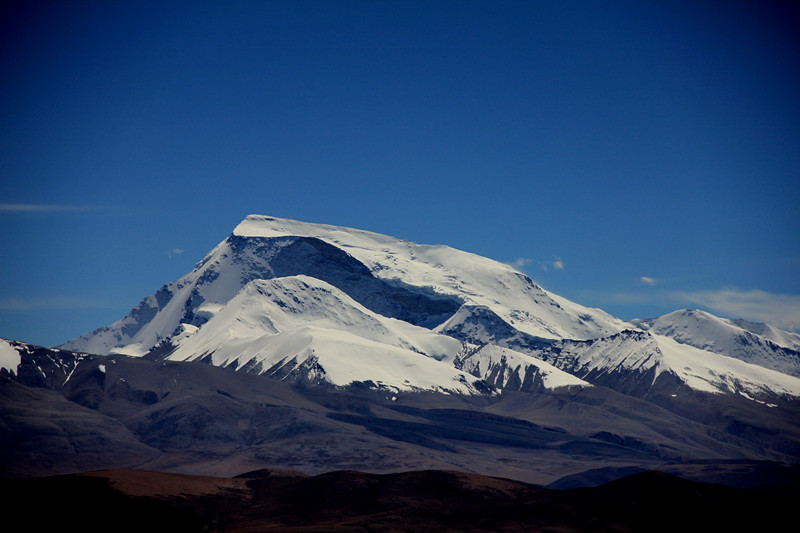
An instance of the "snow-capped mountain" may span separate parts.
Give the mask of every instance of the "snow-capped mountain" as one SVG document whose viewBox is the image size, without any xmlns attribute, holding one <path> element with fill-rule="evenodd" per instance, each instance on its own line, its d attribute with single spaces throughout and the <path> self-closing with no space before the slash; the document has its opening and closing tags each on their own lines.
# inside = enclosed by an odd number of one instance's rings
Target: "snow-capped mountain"
<svg viewBox="0 0 800 533">
<path fill-rule="evenodd" d="M 630 394 L 643 395 L 655 385 L 739 394 L 754 398 L 800 397 L 794 334 L 717 319 L 711 315 L 693 315 L 695 323 L 713 324 L 695 327 L 691 336 L 680 335 L 690 327 L 678 315 L 628 324 L 600 310 L 584 307 L 548 292 L 509 265 L 444 246 L 428 246 L 360 230 L 251 215 L 186 275 L 146 298 L 120 321 L 68 342 L 63 347 L 73 351 L 196 360 L 296 382 L 348 385 L 356 382 L 396 390 L 425 390 L 477 394 L 501 389 L 524 390 L 596 383 Z M 731 335 L 746 335 L 749 343 L 740 351 L 728 349 L 737 343 Z"/>
<path fill-rule="evenodd" d="M 528 392 L 572 386 L 588 386 L 589 383 L 546 362 L 530 355 L 491 344 L 479 345 L 466 350 L 456 358 L 455 363 L 456 367 L 475 376 L 483 379 L 497 389 Z"/>
<path fill-rule="evenodd" d="M 474 377 L 459 371 L 449 361 L 461 350 L 461 343 L 454 338 L 434 333 L 430 330 L 372 312 L 332 285 L 312 277 L 299 275 L 250 282 L 214 316 L 193 334 L 174 339 L 176 348 L 169 356 L 169 360 L 196 360 L 206 358 L 216 366 L 230 366 L 291 381 L 329 382 L 340 385 L 372 381 L 375 385 L 400 390 L 422 389 L 474 393 Z"/>
<path fill-rule="evenodd" d="M 736 358 L 743 361 L 795 376 L 800 378 L 800 335 L 780 330 L 767 324 L 758 324 L 741 320 L 732 320 L 720 318 L 701 310 L 679 310 L 653 319 L 639 319 L 631 322 L 638 327 L 673 339 L 678 342 L 708 351 Z"/>
<path fill-rule="evenodd" d="M 643 395 L 660 386 L 660 382 L 677 383 L 695 390 L 713 393 L 730 393 L 739 394 L 749 398 L 767 399 L 785 396 L 798 396 L 800 379 L 768 368 L 682 344 L 668 337 L 647 332 L 626 331 L 609 337 L 592 341 L 560 341 L 538 352 L 537 356 L 559 368 L 593 383 L 604 384 L 621 391 Z"/>
<path fill-rule="evenodd" d="M 525 275 L 502 263 L 445 246 L 422 245 L 370 232 L 319 224 L 313 224 L 261 216 L 248 216 L 234 231 L 232 235 L 249 238 L 278 238 L 288 235 L 316 238 L 341 249 L 367 267 L 371 274 L 393 286 L 410 287 L 461 305 L 485 305 L 517 329 L 529 334 L 549 338 L 593 338 L 619 331 L 623 326 L 621 321 L 600 310 L 586 308 L 545 291 Z M 446 309 L 440 304 L 442 312 L 419 324 L 431 327 L 441 323 L 452 315 L 451 309 Z"/>
</svg>

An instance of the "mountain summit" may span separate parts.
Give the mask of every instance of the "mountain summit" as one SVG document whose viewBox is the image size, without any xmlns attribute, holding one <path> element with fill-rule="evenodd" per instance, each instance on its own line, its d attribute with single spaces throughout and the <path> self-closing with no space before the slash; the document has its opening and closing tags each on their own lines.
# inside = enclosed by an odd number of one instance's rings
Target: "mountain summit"
<svg viewBox="0 0 800 533">
<path fill-rule="evenodd" d="M 507 264 L 445 246 L 429 246 L 357 229 L 251 215 L 189 272 L 141 301 L 127 316 L 110 325 L 63 344 L 63 349 L 99 354 L 116 354 L 185 361 L 200 361 L 297 383 L 333 386 L 360 384 L 393 391 L 424 390 L 465 394 L 493 394 L 502 390 L 531 391 L 554 387 L 603 385 L 624 393 L 642 396 L 658 391 L 674 397 L 682 390 L 735 394 L 772 403 L 783 397 L 800 397 L 797 344 L 780 347 L 774 339 L 795 340 L 792 334 L 762 327 L 769 335 L 762 343 L 752 324 L 747 339 L 756 351 L 729 350 L 733 329 L 745 331 L 742 327 L 704 313 L 704 327 L 689 340 L 683 315 L 627 323 L 598 309 L 587 308 L 549 292 Z"/>
<path fill-rule="evenodd" d="M 652 468 L 697 480 L 746 487 L 796 486 L 800 443 L 800 336 L 762 324 L 722 319 L 698 310 L 681 310 L 661 317 L 627 322 L 552 294 L 509 265 L 444 246 L 428 246 L 360 230 L 250 215 L 188 273 L 145 298 L 123 319 L 52 349 L 0 338 L 0 475 L 39 475 L 126 468 L 227 476 L 264 468 L 293 469 L 310 474 L 339 469 L 390 472 L 433 468 L 487 474 L 563 488 L 595 484 Z"/>
</svg>

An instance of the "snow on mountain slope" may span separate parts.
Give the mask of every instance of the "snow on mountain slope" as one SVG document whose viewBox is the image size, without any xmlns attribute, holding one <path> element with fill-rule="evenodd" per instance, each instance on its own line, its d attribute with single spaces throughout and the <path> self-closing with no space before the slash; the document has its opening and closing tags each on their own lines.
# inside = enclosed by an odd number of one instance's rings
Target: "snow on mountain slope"
<svg viewBox="0 0 800 533">
<path fill-rule="evenodd" d="M 449 364 L 437 361 L 419 353 L 363 338 L 346 331 L 334 330 L 312 326 L 304 326 L 299 328 L 255 339 L 246 344 L 238 341 L 226 345 L 211 356 L 211 362 L 217 366 L 240 365 L 246 370 L 292 382 L 315 383 L 326 383 L 339 386 L 351 385 L 356 382 L 370 383 L 378 387 L 401 391 L 428 390 L 450 393 L 475 394 L 486 389 L 475 386 L 476 378 L 458 370 Z"/>
<path fill-rule="evenodd" d="M 759 397 L 764 394 L 788 395 L 800 398 L 800 378 L 729 357 L 681 344 L 670 338 L 658 335 L 654 335 L 666 366 L 692 388 L 709 392 L 727 392 L 736 393 L 749 397 Z"/>
<path fill-rule="evenodd" d="M 17 349 L 10 343 L 4 339 L 0 339 L 0 370 L 6 370 L 12 374 L 16 375 L 18 367 L 21 361 L 21 357 Z"/>
<path fill-rule="evenodd" d="M 228 239 L 213 250 L 189 273 L 178 280 L 165 285 L 154 294 L 143 299 L 127 316 L 112 324 L 65 343 L 63 348 L 99 354 L 120 353 L 128 355 L 143 355 L 179 330 L 181 324 L 200 325 L 211 316 L 238 292 L 248 280 L 273 277 L 268 261 L 279 253 L 281 247 L 289 242 L 277 242 L 269 249 L 249 250 Z"/>
<path fill-rule="evenodd" d="M 769 324 L 761 323 L 756 323 L 742 319 L 733 319 L 729 322 L 743 329 L 775 343 L 779 346 L 791 349 L 795 351 L 800 351 L 800 334 L 782 330 Z"/>
<path fill-rule="evenodd" d="M 232 235 L 220 244 L 187 275 L 162 287 L 159 291 L 145 299 L 120 321 L 68 342 L 63 347 L 70 349 L 102 354 L 115 353 L 143 355 L 157 345 L 179 333 L 187 324 L 200 327 L 250 281 L 303 274 L 326 281 L 350 294 L 353 298 L 379 313 L 421 324 L 440 322 L 456 311 L 461 303 L 450 297 L 435 295 L 419 288 L 391 285 L 373 276 L 365 266 L 340 249 L 315 238 L 288 236 L 269 238 L 246 238 Z"/>
<path fill-rule="evenodd" d="M 184 353 L 195 353 L 208 352 L 205 339 L 220 338 L 225 335 L 231 339 L 245 339 L 278 333 L 307 326 L 333 330 L 342 330 L 369 340 L 416 352 L 437 360 L 442 360 L 451 357 L 461 349 L 461 343 L 454 338 L 437 334 L 429 330 L 377 314 L 367 309 L 340 290 L 323 281 L 303 275 L 251 281 L 195 334 L 180 343 L 178 351 Z"/>
<path fill-rule="evenodd" d="M 63 344 L 65 349 L 101 354 L 118 353 L 142 356 L 164 341 L 181 332 L 184 324 L 201 326 L 250 281 L 302 274 L 321 279 L 342 290 L 366 307 L 383 315 L 431 328 L 449 319 L 462 304 L 487 306 L 505 321 L 526 334 L 550 338 L 595 338 L 621 330 L 623 322 L 599 310 L 585 308 L 548 293 L 522 274 L 505 264 L 444 246 L 426 246 L 360 230 L 251 215 L 239 224 L 231 236 L 217 246 L 189 273 L 178 280 L 167 284 L 141 302 L 123 319 Z"/>
<path fill-rule="evenodd" d="M 467 343 L 479 345 L 492 344 L 524 352 L 538 349 L 545 345 L 551 344 L 552 340 L 534 336 L 520 331 L 512 326 L 486 306 L 464 304 L 453 316 L 444 323 L 437 327 L 434 331 L 451 336 Z"/>
<path fill-rule="evenodd" d="M 458 357 L 455 362 L 456 367 L 484 380 L 494 387 L 504 390 L 516 390 L 528 392 L 567 386 L 591 386 L 590 384 L 541 360 L 520 352 L 490 344 L 478 346 L 473 346 Z"/>
<path fill-rule="evenodd" d="M 740 394 L 751 399 L 786 395 L 800 398 L 800 378 L 726 356 L 679 343 L 668 337 L 642 331 L 625 331 L 607 338 L 584 341 L 561 340 L 531 354 L 591 383 L 606 385 L 626 393 L 645 394 L 665 375 L 669 375 L 695 390 L 713 393 L 729 393 Z"/>
<path fill-rule="evenodd" d="M 261 374 L 276 375 L 281 378 L 309 380 L 344 386 L 356 381 L 371 381 L 380 386 L 403 390 L 419 389 L 474 393 L 475 378 L 455 369 L 451 360 L 461 349 L 460 341 L 402 321 L 379 315 L 367 309 L 340 290 L 320 280 L 303 275 L 250 282 L 203 326 L 180 340 L 175 350 L 167 358 L 171 360 L 207 360 L 217 366 L 230 366 Z"/>
<path fill-rule="evenodd" d="M 594 338 L 622 331 L 624 323 L 601 310 L 586 308 L 545 291 L 526 276 L 503 263 L 445 246 L 420 245 L 409 241 L 365 231 L 320 224 L 314 224 L 251 214 L 233 230 L 234 235 L 246 237 L 276 237 L 290 235 L 315 237 L 341 248 L 367 266 L 375 276 L 386 280 L 433 289 L 436 293 L 457 296 L 464 304 L 486 306 L 515 328 L 530 335 L 548 338 Z"/>
<path fill-rule="evenodd" d="M 679 310 L 654 319 L 636 320 L 630 322 L 641 328 L 673 339 L 677 342 L 719 354 L 725 355 L 798 377 L 800 377 L 800 335 L 782 331 L 766 324 L 756 324 L 744 321 L 736 321 L 720 318 L 701 310 Z"/>
<path fill-rule="evenodd" d="M 0 376 L 5 376 L 28 386 L 57 389 L 63 386 L 69 379 L 79 362 L 88 355 L 33 345 L 19 341 L 13 340 L 0 339 Z"/>
<path fill-rule="evenodd" d="M 800 339 L 766 326 L 722 320 L 707 314 L 682 312 L 635 324 L 650 331 L 629 331 L 626 323 L 599 310 L 586 308 L 545 291 L 523 274 L 505 264 L 445 246 L 429 246 L 361 230 L 251 215 L 187 274 L 147 297 L 121 320 L 64 344 L 67 350 L 102 354 L 119 353 L 204 361 L 286 379 L 345 385 L 353 381 L 369 381 L 400 389 L 426 389 L 473 392 L 485 386 L 478 377 L 500 387 L 524 390 L 560 383 L 581 384 L 544 365 L 541 360 L 592 384 L 606 385 L 626 393 L 644 394 L 665 375 L 699 390 L 764 396 L 763 391 L 800 396 L 797 377 L 785 376 L 766 367 L 798 375 L 796 351 Z M 660 334 L 688 344 L 679 344 Z"/>
</svg>

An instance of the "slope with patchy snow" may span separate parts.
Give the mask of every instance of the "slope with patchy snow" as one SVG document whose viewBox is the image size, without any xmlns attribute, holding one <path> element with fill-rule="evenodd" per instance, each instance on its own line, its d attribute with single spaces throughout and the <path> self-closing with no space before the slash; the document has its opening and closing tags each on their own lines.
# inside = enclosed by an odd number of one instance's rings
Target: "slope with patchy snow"
<svg viewBox="0 0 800 533">
<path fill-rule="evenodd" d="M 503 390 L 515 390 L 529 392 L 572 386 L 591 386 L 590 384 L 548 363 L 529 355 L 506 348 L 490 344 L 467 348 L 454 362 L 458 368 L 484 380 L 495 388 Z"/>
</svg>

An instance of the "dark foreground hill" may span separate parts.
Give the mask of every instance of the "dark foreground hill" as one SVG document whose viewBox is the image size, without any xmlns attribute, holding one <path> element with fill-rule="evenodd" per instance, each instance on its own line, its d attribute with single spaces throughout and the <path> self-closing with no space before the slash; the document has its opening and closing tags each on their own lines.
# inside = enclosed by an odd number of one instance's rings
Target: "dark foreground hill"
<svg viewBox="0 0 800 533">
<path fill-rule="evenodd" d="M 312 476 L 286 471 L 259 471 L 234 478 L 203 477 L 134 470 L 115 470 L 54 477 L 0 480 L 8 517 L 21 517 L 26 525 L 40 531 L 162 531 L 179 532 L 208 531 L 241 532 L 264 531 L 318 532 L 403 531 L 430 532 L 509 531 L 649 531 L 777 531 L 792 518 L 797 492 L 761 492 L 688 481 L 663 473 L 643 472 L 597 487 L 559 491 L 510 480 L 457 472 L 431 470 L 379 475 L 350 471 L 338 471 Z"/>
</svg>

